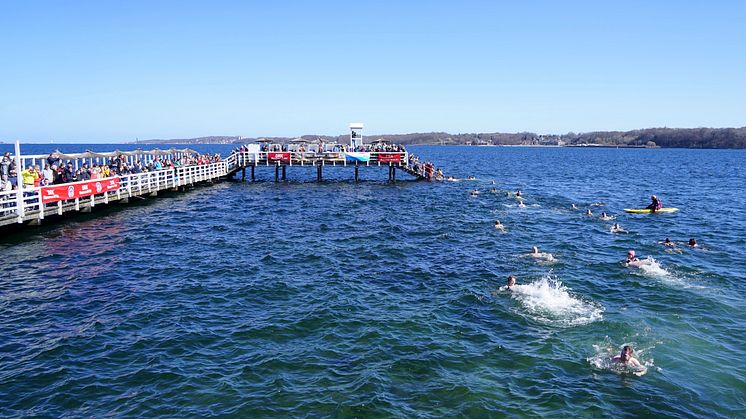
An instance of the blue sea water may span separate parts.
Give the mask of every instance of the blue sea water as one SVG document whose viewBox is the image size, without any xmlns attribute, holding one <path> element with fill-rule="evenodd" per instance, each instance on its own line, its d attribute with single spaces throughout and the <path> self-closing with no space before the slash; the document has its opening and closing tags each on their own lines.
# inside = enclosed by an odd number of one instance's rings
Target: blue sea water
<svg viewBox="0 0 746 419">
<path fill-rule="evenodd" d="M 355 416 L 608 416 L 739 417 L 746 415 L 746 303 L 745 151 L 733 150 L 423 147 L 409 149 L 461 179 L 473 174 L 477 180 L 439 183 L 400 181 L 388 184 L 386 169 L 360 170 L 365 181 L 355 184 L 351 168 L 327 168 L 320 184 L 311 168 L 288 168 L 288 182 L 274 183 L 272 168 L 258 168 L 259 182 L 225 182 L 117 208 L 108 208 L 59 224 L 0 239 L 3 275 L 0 281 L 0 416 Z M 648 370 L 642 377 L 612 368 L 608 359 L 629 343 Z M 681 211 L 672 214 L 632 215 L 622 209 L 645 206 L 651 193 Z M 654 262 L 639 271 L 625 268 L 621 262 L 629 248 Z M 555 256 L 553 264 L 527 256 L 532 245 Z M 520 284 L 514 293 L 499 289 L 511 273 Z M 49 145 L 24 146 L 24 153 L 48 153 Z M 525 197 L 523 209 L 507 192 L 521 189 Z M 226 152 L 230 146 L 201 146 L 199 151 Z M 681 244 L 669 250 L 657 243 L 668 237 Z M 66 152 L 81 151 L 92 146 L 59 146 Z M 627 233 L 610 233 L 611 223 L 619 223 Z M 505 233 L 492 228 L 496 218 L 506 225 Z M 693 249 L 683 243 L 695 237 L 702 247 Z M 616 218 L 613 222 L 598 219 L 601 210 Z M 94 146 L 103 151 L 126 146 Z"/>
</svg>

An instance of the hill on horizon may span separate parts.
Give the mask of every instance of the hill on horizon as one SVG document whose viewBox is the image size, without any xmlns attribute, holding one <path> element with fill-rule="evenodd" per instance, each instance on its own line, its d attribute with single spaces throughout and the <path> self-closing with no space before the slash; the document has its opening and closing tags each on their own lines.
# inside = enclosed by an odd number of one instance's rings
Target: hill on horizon
<svg viewBox="0 0 746 419">
<path fill-rule="evenodd" d="M 409 145 L 523 145 L 568 146 L 590 145 L 599 146 L 684 148 L 746 148 L 746 127 L 734 128 L 665 128 L 642 129 L 627 131 L 603 131 L 546 135 L 529 132 L 507 133 L 466 133 L 452 134 L 444 132 L 369 135 L 365 135 L 366 142 L 382 139 L 398 144 Z M 260 139 L 240 136 L 209 136 L 183 139 L 160 139 L 142 140 L 133 142 L 139 144 L 247 144 Z M 348 135 L 331 136 L 327 135 L 304 135 L 299 137 L 311 141 L 319 139 L 326 142 L 348 143 Z M 261 137 L 281 143 L 286 143 L 298 137 Z"/>
</svg>

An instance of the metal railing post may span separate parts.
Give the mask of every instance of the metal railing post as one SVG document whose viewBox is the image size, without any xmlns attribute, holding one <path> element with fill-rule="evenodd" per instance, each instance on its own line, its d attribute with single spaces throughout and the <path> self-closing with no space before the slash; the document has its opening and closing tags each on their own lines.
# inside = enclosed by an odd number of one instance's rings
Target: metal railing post
<svg viewBox="0 0 746 419">
<path fill-rule="evenodd" d="M 17 222 L 22 223 L 25 212 L 24 205 L 23 192 L 22 171 L 20 151 L 20 142 L 16 140 L 15 145 L 16 175 L 17 179 L 16 205 Z"/>
</svg>

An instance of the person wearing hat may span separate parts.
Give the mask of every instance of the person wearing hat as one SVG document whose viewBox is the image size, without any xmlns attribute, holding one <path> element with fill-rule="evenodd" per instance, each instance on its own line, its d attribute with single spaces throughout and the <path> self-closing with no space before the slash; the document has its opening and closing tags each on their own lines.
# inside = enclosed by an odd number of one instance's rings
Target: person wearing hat
<svg viewBox="0 0 746 419">
<path fill-rule="evenodd" d="M 643 262 L 638 259 L 634 250 L 628 250 L 627 255 L 627 257 L 625 263 L 627 267 L 639 268 L 642 264 Z"/>
<path fill-rule="evenodd" d="M 646 209 L 650 209 L 653 213 L 662 208 L 662 203 L 655 195 L 651 195 L 651 204 L 646 207 Z"/>
</svg>

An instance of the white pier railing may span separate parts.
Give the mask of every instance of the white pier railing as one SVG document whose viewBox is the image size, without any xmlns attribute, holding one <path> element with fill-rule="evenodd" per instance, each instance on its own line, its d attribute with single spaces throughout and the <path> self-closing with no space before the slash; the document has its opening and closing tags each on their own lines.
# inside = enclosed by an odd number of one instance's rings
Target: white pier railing
<svg viewBox="0 0 746 419">
<path fill-rule="evenodd" d="M 120 201 L 136 196 L 150 194 L 229 176 L 244 168 L 254 166 L 383 166 L 408 168 L 408 152 L 386 152 L 348 153 L 364 160 L 350 160 L 348 154 L 343 152 L 261 152 L 257 153 L 243 152 L 233 152 L 225 160 L 209 164 L 192 165 L 98 179 L 45 186 L 27 187 L 6 191 L 0 191 L 0 226 L 18 223 L 39 221 L 50 215 L 61 215 L 68 211 L 87 211 L 98 204 Z M 42 156 L 21 156 L 23 163 L 35 164 L 37 159 L 41 160 Z M 105 185 L 113 182 L 115 186 L 111 190 L 107 190 Z M 421 176 L 409 170 L 404 170 L 415 176 Z M 78 189 L 85 189 L 85 193 L 78 194 Z M 75 167 L 81 162 L 74 160 Z"/>
<path fill-rule="evenodd" d="M 74 182 L 49 186 L 33 187 L 0 192 L 0 225 L 4 225 L 39 219 L 44 219 L 46 215 L 62 213 L 73 210 L 78 211 L 93 207 L 97 204 L 110 202 L 141 195 L 156 193 L 162 190 L 167 190 L 223 177 L 228 174 L 228 167 L 225 161 L 201 165 L 194 165 L 133 174 L 121 175 L 82 182 Z M 42 195 L 47 189 L 63 190 L 83 184 L 96 183 L 103 184 L 113 179 L 118 179 L 119 186 L 116 190 L 106 191 L 72 199 L 61 199 L 45 203 Z"/>
</svg>

